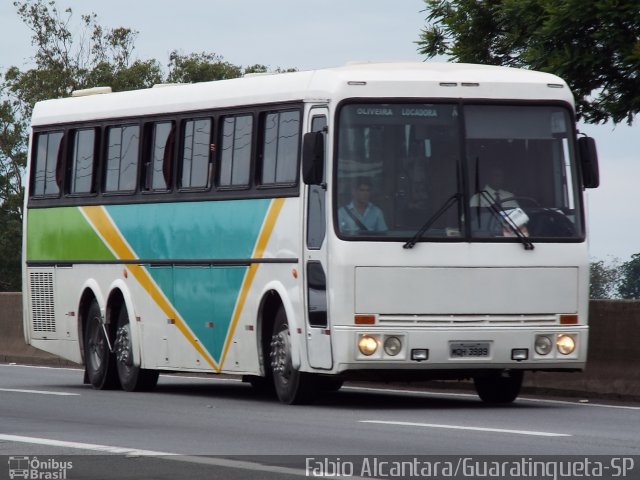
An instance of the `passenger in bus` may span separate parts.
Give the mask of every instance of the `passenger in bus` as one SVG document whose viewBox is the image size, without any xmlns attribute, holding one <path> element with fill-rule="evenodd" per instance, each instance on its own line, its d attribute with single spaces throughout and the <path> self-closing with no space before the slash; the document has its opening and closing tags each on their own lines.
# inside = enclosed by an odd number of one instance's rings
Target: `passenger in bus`
<svg viewBox="0 0 640 480">
<path fill-rule="evenodd" d="M 388 228 L 386 224 L 382 210 L 370 201 L 372 188 L 371 181 L 365 177 L 361 177 L 355 182 L 352 194 L 352 200 L 348 205 L 341 207 L 338 213 L 339 227 L 341 232 L 345 233 L 366 232 L 375 232 L 386 231 Z"/>
<path fill-rule="evenodd" d="M 499 165 L 494 165 L 490 168 L 488 180 L 482 190 L 476 193 L 471 197 L 470 204 L 471 207 L 488 207 L 491 205 L 490 200 L 500 209 L 507 209 L 516 208 L 519 206 L 517 202 L 514 198 L 514 194 L 504 189 L 505 183 L 505 177 L 503 169 Z"/>
<path fill-rule="evenodd" d="M 484 187 L 473 195 L 470 201 L 472 220 L 471 224 L 475 234 L 481 236 L 513 236 L 513 229 L 507 225 L 505 221 L 496 216 L 496 210 L 491 212 L 492 208 L 509 216 L 511 225 L 516 225 L 525 236 L 529 235 L 527 224 L 529 217 L 521 211 L 513 193 L 505 189 L 505 177 L 503 169 L 498 165 L 492 165 L 489 170 L 489 176 Z"/>
</svg>

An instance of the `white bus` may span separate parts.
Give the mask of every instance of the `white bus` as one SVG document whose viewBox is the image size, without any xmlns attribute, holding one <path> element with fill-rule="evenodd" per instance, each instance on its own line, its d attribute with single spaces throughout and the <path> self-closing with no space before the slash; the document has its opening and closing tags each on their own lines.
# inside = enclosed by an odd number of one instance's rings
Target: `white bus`
<svg viewBox="0 0 640 480">
<path fill-rule="evenodd" d="M 241 374 L 256 387 L 274 389 L 282 403 L 306 402 L 322 389 L 338 389 L 344 379 L 473 379 L 479 396 L 486 402 L 511 402 L 519 395 L 523 371 L 580 371 L 587 358 L 589 276 L 583 190 L 599 184 L 594 140 L 577 135 L 572 95 L 563 80 L 545 73 L 477 65 L 418 63 L 369 63 L 342 67 L 117 93 L 98 88 L 34 106 L 24 223 L 24 324 L 27 343 L 85 366 L 85 381 L 100 389 L 144 390 L 155 387 L 159 371 Z"/>
</svg>

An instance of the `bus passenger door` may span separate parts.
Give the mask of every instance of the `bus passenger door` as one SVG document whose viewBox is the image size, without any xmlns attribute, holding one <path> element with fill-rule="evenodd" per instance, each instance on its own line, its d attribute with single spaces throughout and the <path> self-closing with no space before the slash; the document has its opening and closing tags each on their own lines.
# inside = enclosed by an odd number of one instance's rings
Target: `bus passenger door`
<svg viewBox="0 0 640 480">
<path fill-rule="evenodd" d="M 326 279 L 327 275 L 326 234 L 326 185 L 306 185 L 306 192 L 304 266 L 305 271 L 306 295 L 305 301 L 306 309 L 306 332 L 308 360 L 311 367 L 321 369 L 331 369 L 333 364 L 329 319 L 327 313 L 327 300 Z M 310 112 L 309 121 L 312 131 L 326 131 L 328 112 L 327 108 L 313 108 Z"/>
</svg>

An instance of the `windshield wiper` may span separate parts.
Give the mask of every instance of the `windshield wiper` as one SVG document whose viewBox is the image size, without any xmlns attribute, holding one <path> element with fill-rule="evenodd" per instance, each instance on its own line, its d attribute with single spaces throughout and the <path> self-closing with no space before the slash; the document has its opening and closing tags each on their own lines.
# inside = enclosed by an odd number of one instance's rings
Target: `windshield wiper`
<svg viewBox="0 0 640 480">
<path fill-rule="evenodd" d="M 526 250 L 534 250 L 534 245 L 513 220 L 502 206 L 496 202 L 494 198 L 485 190 L 482 190 L 478 192 L 487 203 L 494 214 L 499 220 L 504 222 L 507 226 L 518 238 Z M 480 205 L 481 201 L 477 203 Z"/>
<path fill-rule="evenodd" d="M 433 224 L 439 218 L 455 203 L 457 202 L 461 195 L 459 193 L 455 193 L 447 199 L 440 209 L 431 216 L 425 223 L 415 234 L 412 238 L 403 245 L 403 249 L 410 249 L 414 247 L 417 242 L 424 234 Z"/>
</svg>

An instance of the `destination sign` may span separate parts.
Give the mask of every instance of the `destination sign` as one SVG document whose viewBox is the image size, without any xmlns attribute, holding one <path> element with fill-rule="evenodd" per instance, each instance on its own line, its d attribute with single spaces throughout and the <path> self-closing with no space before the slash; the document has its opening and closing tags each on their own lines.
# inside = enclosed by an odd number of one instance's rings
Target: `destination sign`
<svg viewBox="0 0 640 480">
<path fill-rule="evenodd" d="M 435 108 L 421 107 L 410 107 L 408 106 L 395 109 L 389 106 L 368 106 L 366 107 L 358 107 L 356 110 L 356 114 L 360 116 L 367 116 L 390 117 L 398 114 L 404 117 L 417 117 L 438 118 L 438 112 Z"/>
</svg>

